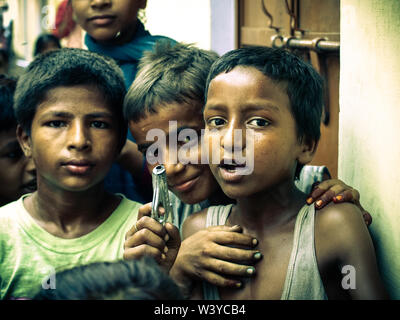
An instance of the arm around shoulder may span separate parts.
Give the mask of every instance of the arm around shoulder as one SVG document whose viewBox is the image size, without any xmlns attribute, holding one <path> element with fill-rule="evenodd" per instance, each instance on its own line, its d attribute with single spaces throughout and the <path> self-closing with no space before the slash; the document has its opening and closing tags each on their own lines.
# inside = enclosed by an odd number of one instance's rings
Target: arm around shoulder
<svg viewBox="0 0 400 320">
<path fill-rule="evenodd" d="M 341 204 L 330 205 L 320 211 L 316 214 L 315 231 L 315 241 L 318 265 L 322 276 L 329 266 L 335 263 L 338 272 L 342 271 L 342 276 L 340 286 L 347 291 L 352 299 L 388 299 L 388 296 L 383 286 L 379 273 L 377 265 L 375 251 L 371 237 L 364 222 L 359 208 L 352 204 L 346 203 Z M 348 288 L 343 286 L 344 277 L 347 273 L 343 274 L 347 270 L 351 270 L 354 274 L 353 284 Z"/>
</svg>

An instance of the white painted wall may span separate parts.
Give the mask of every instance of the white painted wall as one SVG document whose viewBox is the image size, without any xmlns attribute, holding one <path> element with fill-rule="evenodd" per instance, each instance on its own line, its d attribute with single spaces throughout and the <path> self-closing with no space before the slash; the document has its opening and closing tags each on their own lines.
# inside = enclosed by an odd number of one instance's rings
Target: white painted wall
<svg viewBox="0 0 400 320">
<path fill-rule="evenodd" d="M 340 83 L 339 152 L 339 178 L 360 190 L 362 204 L 373 216 L 373 223 L 370 229 L 373 237 L 383 278 L 392 298 L 400 299 L 400 151 L 400 0 L 341 0 L 341 60 Z"/>
<path fill-rule="evenodd" d="M 164 35 L 172 38 L 178 41 L 188 43 L 193 43 L 199 47 L 208 50 L 211 48 L 211 23 L 210 0 L 148 0 L 146 11 L 146 28 L 154 35 Z"/>
</svg>

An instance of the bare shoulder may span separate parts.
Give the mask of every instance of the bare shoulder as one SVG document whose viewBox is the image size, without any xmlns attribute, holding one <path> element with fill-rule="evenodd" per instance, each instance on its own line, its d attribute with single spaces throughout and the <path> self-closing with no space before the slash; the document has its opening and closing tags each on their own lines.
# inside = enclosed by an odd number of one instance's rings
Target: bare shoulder
<svg viewBox="0 0 400 320">
<path fill-rule="evenodd" d="M 332 235 L 336 237 L 347 236 L 357 229 L 364 229 L 367 231 L 363 218 L 362 213 L 359 208 L 355 205 L 348 203 L 334 204 L 332 203 L 321 210 L 317 211 L 316 216 L 316 232 L 322 232 L 328 235 Z"/>
<path fill-rule="evenodd" d="M 182 227 L 182 231 L 183 239 L 185 239 L 191 235 L 203 229 L 205 229 L 206 225 L 206 220 L 208 208 L 205 208 L 205 209 L 190 215 L 184 222 Z"/>
<path fill-rule="evenodd" d="M 316 242 L 320 248 L 326 249 L 327 253 L 336 256 L 340 256 L 351 247 L 370 238 L 368 230 L 363 219 L 362 213 L 358 207 L 350 203 L 342 203 L 340 204 L 331 204 L 321 210 L 317 211 L 315 221 L 315 230 Z"/>
</svg>

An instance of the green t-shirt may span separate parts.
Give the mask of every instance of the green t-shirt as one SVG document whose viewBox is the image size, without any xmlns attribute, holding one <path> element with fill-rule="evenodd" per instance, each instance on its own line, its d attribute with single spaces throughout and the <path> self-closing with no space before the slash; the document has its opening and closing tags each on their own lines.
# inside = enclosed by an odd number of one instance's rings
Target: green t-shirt
<svg viewBox="0 0 400 320">
<path fill-rule="evenodd" d="M 142 204 L 130 200 L 121 195 L 122 201 L 110 217 L 94 230 L 82 237 L 71 239 L 63 239 L 50 234 L 37 224 L 23 206 L 23 199 L 27 194 L 18 200 L 0 208 L 0 299 L 32 298 L 41 287 L 48 289 L 56 288 L 56 275 L 58 271 L 80 265 L 102 261 L 115 261 L 123 258 L 123 247 L 126 233 L 137 220 L 138 209 Z"/>
</svg>

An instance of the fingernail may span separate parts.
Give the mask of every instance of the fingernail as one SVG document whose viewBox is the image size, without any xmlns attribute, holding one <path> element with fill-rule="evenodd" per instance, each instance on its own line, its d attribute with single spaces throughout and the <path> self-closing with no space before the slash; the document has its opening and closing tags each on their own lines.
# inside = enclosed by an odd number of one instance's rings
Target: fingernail
<svg viewBox="0 0 400 320">
<path fill-rule="evenodd" d="M 316 206 L 320 207 L 321 205 L 322 207 L 323 201 L 322 200 L 318 200 L 316 203 Z"/>
<path fill-rule="evenodd" d="M 254 238 L 252 241 L 252 243 L 255 247 L 258 243 L 258 240 Z"/>
<path fill-rule="evenodd" d="M 167 253 L 168 252 L 168 248 L 166 245 L 163 250 L 164 253 Z"/>
<path fill-rule="evenodd" d="M 256 252 L 253 257 L 258 260 L 261 259 L 262 255 L 260 252 Z"/>
<path fill-rule="evenodd" d="M 167 242 L 170 238 L 168 234 L 166 234 L 164 238 L 165 242 Z"/>
<path fill-rule="evenodd" d="M 242 283 L 240 282 L 236 282 L 235 284 L 236 288 L 241 288 L 242 287 Z"/>
<path fill-rule="evenodd" d="M 255 270 L 255 268 L 254 267 L 250 267 L 246 269 L 246 273 L 250 275 L 254 274 Z"/>
<path fill-rule="evenodd" d="M 335 197 L 335 200 L 340 201 L 343 199 L 343 196 L 339 195 Z"/>
<path fill-rule="evenodd" d="M 313 199 L 314 198 L 310 197 L 306 199 L 307 204 L 311 204 L 313 201 Z"/>
</svg>

